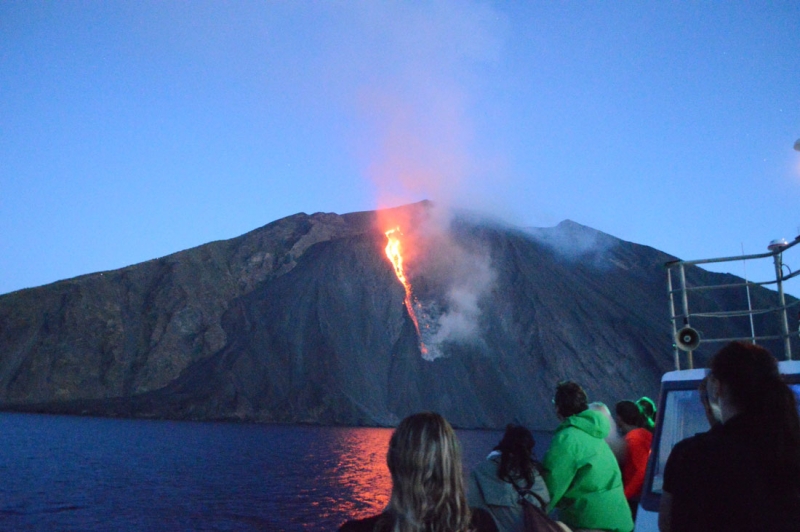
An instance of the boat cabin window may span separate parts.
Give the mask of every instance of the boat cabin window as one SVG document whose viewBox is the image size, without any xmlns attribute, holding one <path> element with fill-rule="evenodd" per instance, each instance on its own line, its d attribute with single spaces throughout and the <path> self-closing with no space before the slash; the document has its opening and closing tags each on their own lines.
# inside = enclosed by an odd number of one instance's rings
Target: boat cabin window
<svg viewBox="0 0 800 532">
<path fill-rule="evenodd" d="M 659 495 L 662 491 L 664 470 L 669 454 L 676 443 L 695 434 L 709 430 L 710 426 L 707 420 L 697 389 L 688 390 L 672 390 L 667 392 L 657 454 L 654 461 L 654 469 L 651 490 Z"/>
<path fill-rule="evenodd" d="M 641 504 L 648 511 L 657 511 L 663 487 L 663 475 L 667 460 L 672 449 L 678 442 L 695 434 L 709 430 L 710 426 L 700 401 L 698 389 L 699 380 L 664 383 L 661 401 L 662 409 L 659 413 L 652 449 L 652 454 L 649 460 Z M 800 376 L 792 375 L 789 384 L 798 400 L 798 405 L 800 409 Z"/>
</svg>

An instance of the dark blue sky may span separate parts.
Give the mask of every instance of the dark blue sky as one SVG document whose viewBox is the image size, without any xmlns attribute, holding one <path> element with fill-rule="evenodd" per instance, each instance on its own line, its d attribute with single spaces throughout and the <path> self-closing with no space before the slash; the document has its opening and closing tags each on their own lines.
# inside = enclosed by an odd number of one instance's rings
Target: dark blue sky
<svg viewBox="0 0 800 532">
<path fill-rule="evenodd" d="M 254 2 L 101 1 L 41 2 L 26 0 L 0 2 L 0 293 L 144 261 L 214 240 L 231 238 L 293 213 L 362 211 L 424 199 L 486 211 L 521 226 L 550 226 L 568 218 L 626 240 L 646 244 L 687 259 L 764 251 L 770 239 L 800 234 L 800 154 L 791 147 L 800 134 L 800 2 Z"/>
</svg>

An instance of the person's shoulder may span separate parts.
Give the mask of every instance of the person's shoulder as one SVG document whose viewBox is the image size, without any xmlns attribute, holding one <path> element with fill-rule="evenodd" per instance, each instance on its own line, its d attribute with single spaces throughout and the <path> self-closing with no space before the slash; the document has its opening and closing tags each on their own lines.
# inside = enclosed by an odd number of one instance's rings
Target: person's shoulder
<svg viewBox="0 0 800 532">
<path fill-rule="evenodd" d="M 475 467 L 486 471 L 496 471 L 499 467 L 501 461 L 501 457 L 499 453 L 495 454 L 494 453 L 489 455 L 486 459 L 482 461 Z"/>
<path fill-rule="evenodd" d="M 605 415 L 590 408 L 566 418 L 569 423 L 587 436 L 593 438 L 603 440 L 610 434 L 610 421 Z"/>
<path fill-rule="evenodd" d="M 750 439 L 763 433 L 763 421 L 754 415 L 742 414 L 738 414 L 722 424 L 718 424 L 716 432 L 721 438 L 732 439 L 741 438 Z"/>
<path fill-rule="evenodd" d="M 668 461 L 677 462 L 680 460 L 691 459 L 705 454 L 708 447 L 713 446 L 717 439 L 718 431 L 713 428 L 706 432 L 698 433 L 692 436 L 686 438 L 676 443 L 670 452 Z"/>
<path fill-rule="evenodd" d="M 495 460 L 492 456 L 477 464 L 471 471 L 471 476 L 478 478 L 485 477 L 492 477 L 496 476 L 499 466 L 499 460 Z"/>
<path fill-rule="evenodd" d="M 565 442 L 575 443 L 577 440 L 581 440 L 587 437 L 590 437 L 585 420 L 576 415 L 566 419 L 557 429 L 551 441 L 551 445 L 558 440 Z"/>
<path fill-rule="evenodd" d="M 559 446 L 574 438 L 579 430 L 574 426 L 565 420 L 556 429 L 551 440 L 549 449 L 551 449 L 555 446 Z"/>
<path fill-rule="evenodd" d="M 712 448 L 724 445 L 725 437 L 723 425 L 719 423 L 712 426 L 708 431 L 704 432 L 698 433 L 691 437 L 684 440 L 688 442 L 686 447 L 699 449 Z"/>
<path fill-rule="evenodd" d="M 718 437 L 720 430 L 719 425 L 715 425 L 707 431 L 697 433 L 682 440 L 676 444 L 676 447 L 680 446 L 689 448 L 693 446 L 702 445 L 714 440 Z"/>
<path fill-rule="evenodd" d="M 338 528 L 339 532 L 371 532 L 376 529 L 376 525 L 386 519 L 385 514 L 380 514 L 366 518 L 347 521 Z"/>
<path fill-rule="evenodd" d="M 564 435 L 575 434 L 575 431 L 580 431 L 579 425 L 581 424 L 581 420 L 579 417 L 579 413 L 571 416 L 564 418 L 557 427 L 554 433 L 554 438 L 560 435 L 563 437 Z"/>
<path fill-rule="evenodd" d="M 649 444 L 652 440 L 653 434 L 645 428 L 638 428 L 631 430 L 628 434 L 630 435 L 630 439 L 639 442 L 645 442 Z"/>
<path fill-rule="evenodd" d="M 670 456 L 677 456 L 682 455 L 693 448 L 698 444 L 699 440 L 698 436 L 706 433 L 702 433 L 691 436 L 679 441 L 675 444 L 670 452 Z"/>
<path fill-rule="evenodd" d="M 554 434 L 547 451 L 542 462 L 546 469 L 551 469 L 550 465 L 554 462 L 559 462 L 566 456 L 574 456 L 584 446 L 587 435 L 580 429 L 572 425 L 562 423 Z"/>
</svg>

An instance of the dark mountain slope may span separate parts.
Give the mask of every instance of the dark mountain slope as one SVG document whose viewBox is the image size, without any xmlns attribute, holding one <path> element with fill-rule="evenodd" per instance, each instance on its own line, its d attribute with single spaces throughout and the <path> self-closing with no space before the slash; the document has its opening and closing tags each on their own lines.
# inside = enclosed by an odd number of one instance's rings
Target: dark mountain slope
<svg viewBox="0 0 800 532">
<path fill-rule="evenodd" d="M 408 267 L 425 354 L 412 319 L 403 303 L 405 292 L 385 254 L 386 237 L 375 213 L 295 215 L 229 241 L 214 243 L 114 272 L 104 272 L 0 297 L 0 399 L 4 409 L 186 419 L 218 419 L 358 425 L 390 425 L 414 410 L 437 409 L 459 427 L 500 427 L 512 420 L 543 428 L 555 423 L 550 400 L 555 382 L 568 377 L 584 384 L 593 399 L 609 402 L 656 393 L 661 374 L 673 367 L 664 263 L 674 258 L 646 246 L 628 243 L 568 221 L 552 229 L 524 231 L 466 218 L 456 219 L 445 229 L 432 229 L 426 218 L 431 205 L 422 203 L 395 210 L 408 220 L 406 235 L 417 247 Z M 700 297 L 693 306 L 712 308 L 740 304 L 736 299 L 716 292 Z M 723 283 L 731 277 L 691 268 L 691 279 Z M 742 325 L 709 324 L 706 334 L 742 333 Z M 770 305 L 771 291 L 755 290 L 754 304 Z"/>
</svg>

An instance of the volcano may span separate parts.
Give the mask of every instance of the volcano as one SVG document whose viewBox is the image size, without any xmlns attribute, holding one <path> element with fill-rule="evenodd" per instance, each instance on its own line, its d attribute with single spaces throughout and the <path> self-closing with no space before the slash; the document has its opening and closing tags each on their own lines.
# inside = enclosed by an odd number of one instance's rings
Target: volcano
<svg viewBox="0 0 800 532">
<path fill-rule="evenodd" d="M 216 420 L 388 427 L 412 412 L 434 409 L 462 428 L 499 428 L 513 421 L 535 428 L 551 428 L 556 421 L 550 400 L 556 383 L 564 378 L 581 382 L 592 399 L 608 403 L 657 394 L 661 373 L 672 369 L 672 343 L 664 264 L 676 258 L 649 247 L 628 242 L 567 220 L 553 228 L 523 229 L 465 214 L 442 220 L 431 203 L 423 202 L 389 210 L 346 214 L 295 214 L 233 239 L 211 243 L 118 270 L 95 273 L 0 296 L 0 406 L 1 410 L 171 419 Z M 413 292 L 413 301 L 387 256 L 387 219 L 403 220 L 404 273 Z M 691 303 L 696 309 L 746 308 L 745 294 L 734 297 L 715 290 Z M 686 275 L 696 284 L 730 284 L 735 277 L 690 267 Z M 722 323 L 708 335 L 727 337 L 750 334 L 748 323 Z M 774 293 L 760 287 L 751 291 L 754 308 L 773 306 Z M 764 321 L 755 326 L 777 334 L 777 325 Z M 694 360 L 701 365 L 711 353 L 697 350 Z"/>
</svg>

